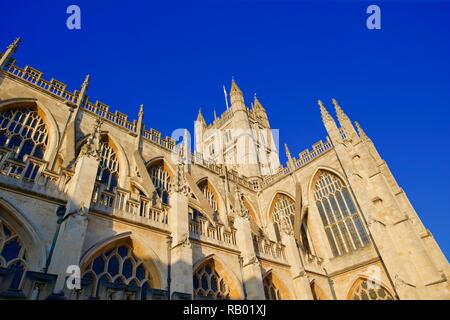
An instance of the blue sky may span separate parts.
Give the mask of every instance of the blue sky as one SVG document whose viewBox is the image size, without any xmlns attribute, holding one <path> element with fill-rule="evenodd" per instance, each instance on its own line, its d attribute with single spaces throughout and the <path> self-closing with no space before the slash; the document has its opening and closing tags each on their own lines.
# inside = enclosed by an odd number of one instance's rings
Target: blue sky
<svg viewBox="0 0 450 320">
<path fill-rule="evenodd" d="M 229 87 L 232 75 L 243 91 L 249 105 L 255 92 L 268 111 L 272 127 L 280 129 L 280 144 L 287 143 L 294 155 L 326 136 L 316 103 L 319 98 L 332 110 L 331 98 L 335 97 L 353 121 L 357 119 L 374 142 L 425 224 L 432 232 L 446 255 L 450 254 L 450 167 L 450 107 L 450 1 L 377 1 L 382 13 L 382 30 L 366 29 L 366 7 L 372 3 L 361 1 L 283 1 L 231 1 L 160 2 L 140 1 L 9 1 L 2 4 L 0 46 L 4 48 L 18 35 L 24 39 L 16 56 L 19 66 L 31 65 L 43 71 L 46 79 L 56 78 L 68 84 L 71 89 L 78 88 L 87 72 L 92 76 L 89 93 L 93 100 L 97 99 L 135 118 L 140 103 L 146 104 L 145 123 L 169 136 L 174 128 L 192 128 L 198 109 L 202 108 L 207 121 L 212 121 L 214 109 L 220 114 L 225 108 L 222 85 Z M 71 31 L 66 28 L 66 7 L 75 3 L 81 7 L 81 30 Z"/>
</svg>

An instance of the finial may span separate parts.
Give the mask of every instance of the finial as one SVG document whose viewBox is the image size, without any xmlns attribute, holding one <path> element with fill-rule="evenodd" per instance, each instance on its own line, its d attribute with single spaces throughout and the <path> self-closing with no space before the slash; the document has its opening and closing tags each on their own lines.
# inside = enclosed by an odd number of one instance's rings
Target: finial
<svg viewBox="0 0 450 320">
<path fill-rule="evenodd" d="M 11 57 L 16 51 L 20 42 L 20 38 L 18 37 L 9 45 L 8 45 L 7 49 L 0 58 L 0 69 L 3 69 L 8 62 L 9 62 Z"/>
<path fill-rule="evenodd" d="M 83 86 L 87 87 L 89 84 L 90 79 L 90 75 L 88 73 L 85 77 L 85 79 L 83 83 Z"/>
<path fill-rule="evenodd" d="M 368 139 L 367 135 L 366 134 L 357 121 L 354 122 L 358 132 L 359 136 L 364 139 Z"/>
<path fill-rule="evenodd" d="M 77 106 L 80 107 L 86 95 L 86 92 L 88 89 L 90 79 L 90 75 L 88 74 L 87 74 L 82 84 L 81 89 L 78 95 L 77 100 Z"/>
<path fill-rule="evenodd" d="M 8 46 L 8 49 L 11 49 L 13 53 L 15 52 L 18 47 L 19 43 L 20 45 L 21 39 L 22 38 L 18 37 Z"/>
<path fill-rule="evenodd" d="M 197 119 L 197 121 L 199 121 L 203 123 L 206 123 L 202 114 L 201 108 L 199 108 Z"/>
<path fill-rule="evenodd" d="M 216 110 L 214 110 L 214 120 L 217 120 L 217 117 Z"/>
<path fill-rule="evenodd" d="M 329 114 L 321 100 L 318 100 L 318 104 L 320 108 L 321 113 L 323 121 L 331 121 L 333 120 L 330 114 Z"/>
<path fill-rule="evenodd" d="M 337 115 L 339 121 L 344 120 L 346 118 L 348 118 L 346 114 L 345 114 L 343 110 L 338 103 L 336 99 L 332 98 L 332 102 L 335 108 L 335 111 Z"/>
<path fill-rule="evenodd" d="M 284 144 L 286 155 L 289 161 L 291 161 L 292 158 L 291 155 L 290 151 L 286 143 Z"/>
<path fill-rule="evenodd" d="M 144 104 L 140 104 L 139 115 L 141 118 L 143 116 L 144 112 Z"/>
</svg>

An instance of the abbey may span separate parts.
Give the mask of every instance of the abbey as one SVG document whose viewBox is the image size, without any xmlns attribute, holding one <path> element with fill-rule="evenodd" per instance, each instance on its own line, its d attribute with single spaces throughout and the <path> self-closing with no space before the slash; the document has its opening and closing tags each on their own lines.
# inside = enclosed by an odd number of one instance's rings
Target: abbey
<svg viewBox="0 0 450 320">
<path fill-rule="evenodd" d="M 297 155 L 291 154 L 286 145 L 287 165 L 280 164 L 276 146 L 267 111 L 256 97 L 248 108 L 240 87 L 232 80 L 229 108 L 208 125 L 200 111 L 195 124 L 195 141 L 191 150 L 188 131 L 181 144 L 143 125 L 144 106 L 140 106 L 136 121 L 119 111 L 111 112 L 108 106 L 88 96 L 89 75 L 77 90 L 70 92 L 65 84 L 55 79 L 45 80 L 41 72 L 31 67 L 18 67 L 13 57 L 20 42 L 16 39 L 0 57 L 0 299 L 362 299 L 450 299 L 448 262 L 429 230 L 427 230 L 371 140 L 357 123 L 352 123 L 337 101 L 333 101 L 337 122 L 320 100 L 318 108 L 328 136 Z M 80 268 L 81 282 L 78 287 L 67 286 L 66 280 L 74 266 Z"/>
</svg>

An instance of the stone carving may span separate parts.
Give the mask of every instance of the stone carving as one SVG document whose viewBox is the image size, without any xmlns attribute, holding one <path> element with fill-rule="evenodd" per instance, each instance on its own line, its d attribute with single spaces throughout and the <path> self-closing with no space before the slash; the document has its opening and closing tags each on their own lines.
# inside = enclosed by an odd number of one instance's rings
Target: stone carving
<svg viewBox="0 0 450 320">
<path fill-rule="evenodd" d="M 188 233 L 184 233 L 182 238 L 178 245 L 180 245 L 184 247 L 192 248 L 192 245 L 190 241 Z"/>
<path fill-rule="evenodd" d="M 186 178 L 185 166 L 183 162 L 179 161 L 176 168 L 177 168 L 175 182 L 173 188 L 175 192 L 181 193 L 186 196 L 189 196 L 191 192 L 188 184 Z"/>
<path fill-rule="evenodd" d="M 235 190 L 236 202 L 236 206 L 237 207 L 233 208 L 233 214 L 240 217 L 245 219 L 249 219 L 249 213 L 247 209 L 244 204 L 243 195 L 239 187 L 236 184 Z"/>
<path fill-rule="evenodd" d="M 84 155 L 90 157 L 94 157 L 98 160 L 100 157 L 99 152 L 98 154 L 99 149 L 100 139 L 101 125 L 103 124 L 103 120 L 100 119 L 102 118 L 97 118 L 96 123 L 96 125 L 93 134 L 89 137 L 87 141 L 83 146 L 81 150 L 80 155 Z"/>
</svg>

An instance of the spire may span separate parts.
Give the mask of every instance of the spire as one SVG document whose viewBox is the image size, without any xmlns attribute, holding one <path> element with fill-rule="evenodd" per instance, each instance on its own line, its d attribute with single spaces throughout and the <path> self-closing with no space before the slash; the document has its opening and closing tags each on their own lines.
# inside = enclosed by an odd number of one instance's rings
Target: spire
<svg viewBox="0 0 450 320">
<path fill-rule="evenodd" d="M 183 159 L 184 163 L 188 164 L 189 162 L 189 156 L 190 152 L 189 147 L 189 134 L 187 129 L 184 130 L 183 143 Z"/>
<path fill-rule="evenodd" d="M 0 59 L 0 69 L 4 69 L 3 68 L 9 60 L 11 57 L 16 51 L 19 45 L 21 40 L 20 37 L 18 37 L 8 46 L 6 51 Z"/>
<path fill-rule="evenodd" d="M 341 135 L 337 126 L 332 116 L 329 114 L 321 100 L 318 100 L 318 103 L 320 110 L 323 123 L 332 142 L 333 143 L 340 143 L 342 139 Z"/>
<path fill-rule="evenodd" d="M 295 170 L 295 163 L 293 158 L 292 157 L 288 147 L 287 144 L 284 144 L 286 156 L 287 156 L 288 162 L 287 164 L 289 168 L 290 168 L 292 172 Z"/>
<path fill-rule="evenodd" d="M 256 93 L 254 95 L 253 109 L 258 110 L 266 111 L 265 110 L 264 108 L 258 99 Z"/>
<path fill-rule="evenodd" d="M 336 99 L 332 98 L 332 102 L 335 108 L 335 111 L 339 121 L 341 124 L 345 121 L 349 119 L 346 114 L 345 114 L 343 110 L 338 103 Z"/>
<path fill-rule="evenodd" d="M 243 94 L 241 90 L 238 86 L 233 77 L 232 79 L 232 83 L 230 93 L 230 95 L 234 93 L 238 93 L 242 95 Z"/>
<path fill-rule="evenodd" d="M 21 41 L 21 39 L 22 38 L 18 37 L 8 46 L 8 49 L 11 49 L 13 53 L 15 53 L 17 48 Z"/>
<path fill-rule="evenodd" d="M 334 105 L 336 114 L 340 125 L 344 130 L 346 134 L 347 138 L 353 138 L 356 136 L 356 132 L 349 118 L 345 113 L 336 100 L 333 97 L 332 101 L 333 105 Z"/>
<path fill-rule="evenodd" d="M 321 112 L 322 119 L 324 123 L 329 122 L 334 122 L 333 118 L 331 116 L 326 109 L 321 100 L 318 100 L 318 104 Z"/>
<path fill-rule="evenodd" d="M 355 121 L 355 125 L 357 129 L 359 135 L 361 139 L 366 140 L 370 139 L 368 137 L 360 125 L 357 121 Z"/>
<path fill-rule="evenodd" d="M 142 129 L 142 125 L 144 113 L 144 105 L 142 104 L 140 104 L 138 115 L 137 125 L 136 127 L 136 131 L 139 136 Z"/>
<path fill-rule="evenodd" d="M 216 109 L 215 111 L 214 109 L 214 121 L 218 120 L 217 119 Z"/>
<path fill-rule="evenodd" d="M 205 124 L 206 124 L 206 122 L 202 114 L 201 109 L 200 107 L 199 109 L 197 119 L 197 121 L 201 122 Z"/>
<path fill-rule="evenodd" d="M 286 143 L 284 144 L 285 150 L 285 152 L 288 159 L 290 162 L 292 159 L 291 154 L 289 149 Z"/>
<path fill-rule="evenodd" d="M 241 90 L 233 79 L 232 80 L 232 81 L 230 93 L 231 107 L 235 109 L 238 108 L 244 109 L 245 107 L 243 94 Z"/>
<path fill-rule="evenodd" d="M 85 80 L 84 80 L 79 93 L 77 100 L 77 105 L 78 107 L 81 106 L 82 103 L 87 91 L 89 86 L 90 77 L 89 73 L 87 76 L 86 74 Z"/>
</svg>

